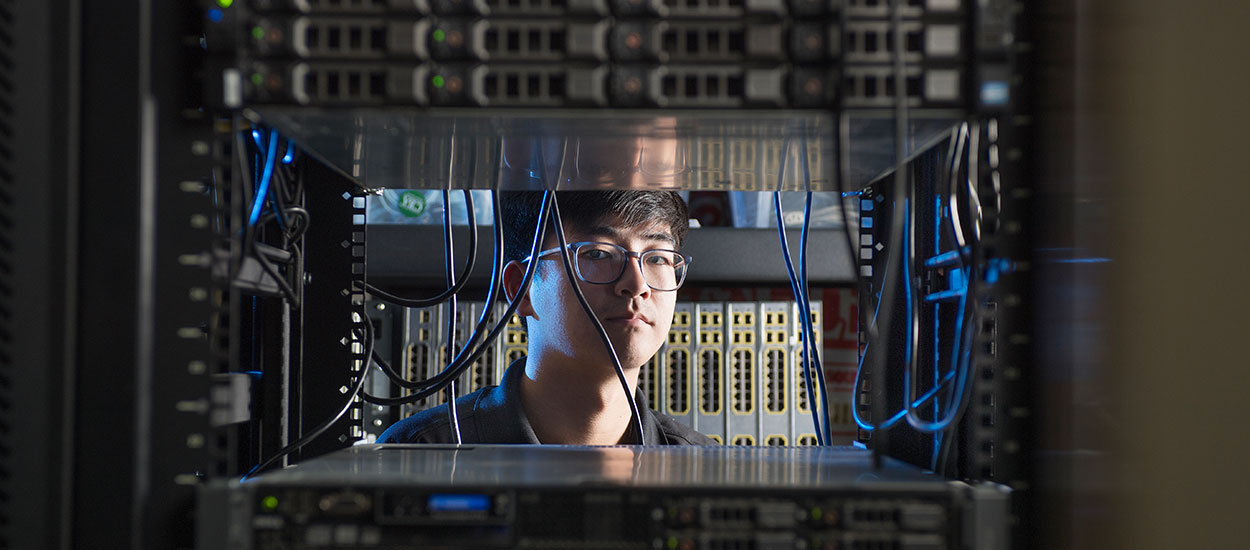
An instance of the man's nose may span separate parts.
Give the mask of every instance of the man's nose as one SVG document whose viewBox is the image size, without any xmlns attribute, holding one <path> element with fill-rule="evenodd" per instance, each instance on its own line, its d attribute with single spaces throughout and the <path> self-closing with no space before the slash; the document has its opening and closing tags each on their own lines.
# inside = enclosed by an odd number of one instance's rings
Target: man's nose
<svg viewBox="0 0 1250 550">
<path fill-rule="evenodd" d="M 624 270 L 617 282 L 617 292 L 624 296 L 642 296 L 650 292 L 650 288 L 646 281 L 640 265 L 639 259 L 631 256 L 627 256 Z"/>
</svg>

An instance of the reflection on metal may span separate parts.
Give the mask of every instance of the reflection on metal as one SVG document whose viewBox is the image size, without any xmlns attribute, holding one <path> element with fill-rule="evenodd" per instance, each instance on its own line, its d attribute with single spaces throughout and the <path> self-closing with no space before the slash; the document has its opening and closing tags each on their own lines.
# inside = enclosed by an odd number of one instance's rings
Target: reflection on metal
<svg viewBox="0 0 1250 550">
<path fill-rule="evenodd" d="M 355 179 L 362 186 L 372 190 L 391 188 L 474 188 L 539 189 L 554 181 L 562 189 L 600 189 L 615 188 L 762 191 L 830 191 L 857 188 L 894 164 L 894 129 L 891 111 L 845 111 L 839 125 L 828 111 L 684 111 L 680 112 L 554 111 L 536 117 L 533 111 L 511 112 L 445 109 L 436 114 L 421 110 L 381 109 L 319 110 L 274 107 L 248 113 L 251 118 L 278 129 L 307 152 Z M 962 117 L 960 112 L 944 110 L 910 112 L 907 152 L 947 130 Z M 845 182 L 839 187 L 835 131 L 844 145 Z M 804 140 L 809 162 L 809 178 L 804 177 L 799 160 Z M 777 180 L 784 159 L 784 177 Z"/>
</svg>

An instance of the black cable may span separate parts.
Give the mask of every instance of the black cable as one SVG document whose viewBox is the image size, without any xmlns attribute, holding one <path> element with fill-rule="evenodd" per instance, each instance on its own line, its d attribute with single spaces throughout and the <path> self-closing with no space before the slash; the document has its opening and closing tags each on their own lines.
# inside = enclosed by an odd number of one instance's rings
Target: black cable
<svg viewBox="0 0 1250 550">
<path fill-rule="evenodd" d="M 423 388 L 409 395 L 395 398 L 387 398 L 367 395 L 368 402 L 378 405 L 390 406 L 414 403 L 436 393 L 446 386 L 447 381 L 456 377 L 484 354 L 488 347 L 482 344 L 466 357 L 456 360 L 436 376 L 416 383 L 415 387 Z M 517 294 L 513 297 L 504 313 L 487 336 L 485 342 L 493 342 L 507 326 L 507 321 L 515 312 L 519 306 L 521 297 L 527 293 L 535 273 L 537 262 L 531 261 L 527 267 Z M 530 257 L 536 256 L 545 240 L 546 230 L 550 215 L 550 205 L 554 194 L 548 189 L 544 195 L 534 239 L 531 249 Z M 461 356 L 465 355 L 466 348 L 461 350 Z M 479 326 L 484 324 L 479 320 Z"/>
<path fill-rule="evenodd" d="M 417 308 L 429 307 L 443 303 L 461 291 L 469 281 L 469 276 L 476 262 L 477 250 L 477 231 L 476 222 L 473 216 L 473 203 L 471 191 L 467 189 L 463 189 L 466 205 L 470 212 L 469 229 L 469 240 L 466 264 L 462 270 L 458 282 L 433 297 L 427 298 L 416 298 L 404 297 L 394 294 L 369 283 L 365 285 L 369 292 L 389 302 L 406 307 Z M 444 204 L 445 211 L 450 207 L 445 199 Z"/>
<path fill-rule="evenodd" d="M 565 138 L 560 161 L 560 171 L 556 175 L 555 181 L 548 187 L 552 192 L 552 214 L 567 279 L 575 295 L 583 309 L 587 314 L 600 337 L 611 360 L 632 414 L 640 445 L 646 445 L 646 438 L 643 428 L 640 414 L 633 393 L 630 389 L 618 356 L 604 328 L 583 294 L 572 266 L 572 262 L 563 230 L 563 221 L 558 208 L 558 201 L 554 193 L 564 177 L 563 171 L 568 153 L 568 142 Z M 538 169 L 540 181 L 547 185 L 546 164 L 544 160 L 539 163 Z M 535 140 L 535 150 L 539 159 L 545 159 L 541 140 Z M 538 261 L 536 255 L 533 260 Z"/>
<path fill-rule="evenodd" d="M 600 337 L 611 359 L 620 383 L 626 394 L 626 400 L 633 416 L 634 427 L 637 431 L 639 444 L 645 445 L 646 441 L 639 411 L 632 392 L 631 392 L 620 361 L 606 332 L 600 321 L 587 301 L 577 283 L 578 279 L 574 273 L 558 207 L 558 200 L 553 200 L 552 204 L 557 238 L 561 249 L 561 255 L 566 276 L 578 300 Z"/>
<path fill-rule="evenodd" d="M 902 255 L 899 243 L 904 227 L 903 217 L 898 215 L 897 205 L 908 184 L 907 166 L 905 160 L 907 149 L 906 139 L 908 122 L 907 95 L 904 55 L 904 35 L 902 31 L 902 0 L 893 0 L 890 4 L 891 25 L 894 41 L 894 52 L 893 61 L 895 92 L 895 164 L 892 199 L 893 204 L 889 243 L 889 264 Z M 883 346 L 882 353 L 876 354 L 872 370 L 873 397 L 872 404 L 873 417 L 879 422 L 884 419 L 887 405 L 886 396 L 886 376 L 885 369 L 888 357 Z M 887 327 L 887 334 L 891 333 L 894 327 L 892 311 L 896 292 L 892 284 L 882 290 L 884 303 L 890 305 L 883 313 L 881 326 Z M 888 446 L 889 430 L 878 430 L 872 447 L 874 465 L 879 468 L 883 463 L 884 452 Z M 876 326 L 870 328 L 870 338 L 875 339 L 881 336 Z"/>
<path fill-rule="evenodd" d="M 950 177 L 948 184 L 948 200 L 953 232 L 952 236 L 955 240 L 956 248 L 961 259 L 967 261 L 967 241 L 958 211 L 957 182 L 959 180 L 960 164 L 965 153 L 965 141 L 968 137 L 968 125 L 965 121 L 960 127 L 956 141 L 955 152 L 952 158 Z"/>
<path fill-rule="evenodd" d="M 454 288 L 456 284 L 454 269 L 454 248 L 449 190 L 445 188 L 442 192 L 443 205 L 443 227 L 445 250 L 445 277 L 448 288 Z M 446 389 L 449 420 L 456 445 L 462 443 L 456 400 L 457 386 L 455 377 L 449 381 Z M 448 311 L 446 347 L 449 364 L 457 352 L 455 345 L 455 335 L 458 298 L 454 293 L 448 300 Z M 451 185 L 455 159 L 455 142 L 453 137 L 451 144 L 450 162 L 448 176 L 448 184 Z M 475 214 L 470 203 L 471 191 L 465 188 L 469 222 L 475 226 Z"/>
<path fill-rule="evenodd" d="M 492 190 L 494 239 L 493 248 L 493 259 L 491 280 L 482 314 L 465 344 L 455 356 L 448 368 L 460 362 L 467 353 L 476 352 L 479 340 L 487 324 L 489 324 L 490 306 L 494 304 L 498 291 L 501 287 L 501 280 L 504 267 L 503 232 L 502 208 L 499 190 L 499 179 Z M 429 386 L 428 381 L 410 381 L 403 379 L 401 375 L 383 363 L 383 370 L 394 383 L 405 389 L 423 388 Z M 382 405 L 390 404 L 379 401 L 387 399 L 406 399 L 406 397 L 396 398 L 385 398 L 367 395 L 366 399 L 373 399 L 372 403 Z M 499 333 L 493 329 L 483 347 L 490 344 Z M 506 325 L 506 319 L 510 316 L 504 316 L 496 325 L 496 330 Z M 543 218 L 546 208 L 545 199 L 539 217 Z M 527 290 L 529 282 L 525 281 L 523 286 Z M 473 356 L 475 361 L 479 354 Z M 515 311 L 514 307 L 508 311 Z M 545 223 L 545 218 L 540 220 Z"/>
<path fill-rule="evenodd" d="M 461 349 L 461 354 L 466 349 L 473 349 L 481 337 L 482 331 L 489 322 L 489 309 L 496 299 L 499 282 L 503 269 L 503 228 L 502 219 L 500 214 L 501 206 L 498 193 L 492 190 L 493 203 L 495 214 L 495 223 L 494 262 L 491 280 L 491 285 L 485 302 L 486 306 L 469 338 Z M 375 353 L 374 358 L 387 376 L 397 385 L 406 389 L 420 388 L 425 387 L 425 381 L 410 381 L 403 378 L 401 374 L 396 371 L 380 355 Z M 371 403 L 382 405 L 386 404 L 375 400 L 390 399 L 365 394 L 365 399 Z M 489 340 L 482 345 L 490 345 Z"/>
<path fill-rule="evenodd" d="M 279 273 L 274 265 L 266 258 L 264 253 L 257 250 L 253 246 L 253 256 L 265 272 L 272 278 L 273 278 L 283 294 L 288 300 L 293 308 L 300 309 L 300 301 L 290 283 Z"/>
<path fill-rule="evenodd" d="M 403 378 L 390 364 L 380 353 L 375 350 L 371 353 L 371 358 L 376 362 L 380 369 L 385 373 L 387 377 L 393 381 L 399 380 L 403 380 Z M 368 398 L 364 400 L 368 401 L 372 403 Z"/>
<path fill-rule="evenodd" d="M 350 409 L 357 396 L 361 393 L 363 387 L 368 377 L 368 358 L 373 354 L 374 344 L 374 338 L 371 322 L 366 318 L 363 323 L 362 333 L 365 346 L 362 362 L 364 366 L 359 372 L 359 378 L 349 394 L 346 403 L 338 413 L 313 429 L 308 433 L 294 442 L 281 449 L 271 457 L 259 463 L 246 473 L 239 481 L 244 481 L 256 474 L 269 468 L 276 461 L 303 447 L 330 428 L 333 424 L 342 418 Z"/>
</svg>

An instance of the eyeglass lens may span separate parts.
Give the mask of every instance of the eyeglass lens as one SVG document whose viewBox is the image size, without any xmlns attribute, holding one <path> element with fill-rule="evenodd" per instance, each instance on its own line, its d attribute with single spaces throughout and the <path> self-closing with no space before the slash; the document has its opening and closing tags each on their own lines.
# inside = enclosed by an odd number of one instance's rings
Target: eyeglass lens
<svg viewBox="0 0 1250 550">
<path fill-rule="evenodd" d="M 621 275 L 628 257 L 621 248 L 605 243 L 588 243 L 580 246 L 576 253 L 576 265 L 580 278 L 591 283 L 605 284 L 613 282 Z M 659 250 L 649 250 L 641 253 L 639 260 L 644 277 L 649 286 L 657 290 L 676 290 L 682 281 L 685 267 L 685 260 L 681 255 L 671 251 Z"/>
</svg>

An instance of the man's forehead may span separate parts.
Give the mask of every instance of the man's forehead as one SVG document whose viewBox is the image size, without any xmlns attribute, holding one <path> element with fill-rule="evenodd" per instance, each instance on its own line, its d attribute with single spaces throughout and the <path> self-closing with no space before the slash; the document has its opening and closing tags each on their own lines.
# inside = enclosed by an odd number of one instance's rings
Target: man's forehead
<svg viewBox="0 0 1250 550">
<path fill-rule="evenodd" d="M 675 246 L 677 243 L 668 224 L 658 221 L 650 221 L 639 224 L 626 224 L 619 216 L 611 215 L 599 220 L 589 227 L 581 228 L 579 232 L 591 237 L 605 237 L 620 240 L 631 238 L 636 238 L 646 241 L 661 242 Z"/>
</svg>

